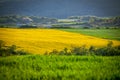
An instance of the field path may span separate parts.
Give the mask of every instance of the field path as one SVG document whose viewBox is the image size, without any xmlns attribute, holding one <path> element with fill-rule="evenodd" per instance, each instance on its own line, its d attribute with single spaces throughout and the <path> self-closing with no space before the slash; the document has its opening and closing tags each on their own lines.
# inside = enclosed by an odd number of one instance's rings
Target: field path
<svg viewBox="0 0 120 80">
<path fill-rule="evenodd" d="M 83 45 L 90 46 L 92 45 L 98 47 L 106 46 L 107 45 L 109 41 L 107 39 L 103 39 L 90 36 L 88 36 L 76 33 L 69 32 L 63 31 L 52 29 L 14 29 L 4 28 L 0 28 L 0 40 L 1 40 L 5 41 L 7 45 L 13 45 L 13 44 L 18 46 L 20 50 L 21 49 L 22 49 L 31 53 L 37 54 L 41 54 L 47 51 L 52 51 L 54 49 L 60 50 L 66 47 L 69 48 L 72 46 L 81 46 Z M 120 45 L 120 41 L 111 40 L 114 44 L 114 46 Z"/>
</svg>

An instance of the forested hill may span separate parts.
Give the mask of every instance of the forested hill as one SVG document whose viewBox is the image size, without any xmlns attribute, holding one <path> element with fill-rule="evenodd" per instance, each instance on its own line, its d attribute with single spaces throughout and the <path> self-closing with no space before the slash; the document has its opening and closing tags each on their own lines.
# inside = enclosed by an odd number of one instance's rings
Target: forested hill
<svg viewBox="0 0 120 80">
<path fill-rule="evenodd" d="M 43 17 L 35 16 L 27 16 L 13 15 L 8 16 L 10 15 L 7 16 L 0 16 L 0 24 L 9 24 L 7 23 L 12 24 L 19 24 L 19 23 L 23 24 L 27 24 L 31 22 L 34 23 L 39 23 L 44 24 L 49 22 L 54 23 L 58 20 L 54 18 Z"/>
<path fill-rule="evenodd" d="M 105 17 L 89 16 L 71 16 L 65 19 L 50 18 L 46 17 L 34 16 L 29 16 L 13 15 L 9 15 L 5 16 L 0 16 L 0 25 L 17 25 L 21 24 L 21 25 L 25 24 L 26 25 L 34 25 L 41 26 L 39 25 L 43 24 L 51 26 L 55 26 L 59 27 L 57 26 L 63 27 L 65 27 L 68 26 L 66 27 L 75 26 L 73 27 L 78 26 L 93 27 L 100 26 L 108 26 L 106 27 L 115 26 L 120 27 L 120 16 L 112 17 Z"/>
</svg>

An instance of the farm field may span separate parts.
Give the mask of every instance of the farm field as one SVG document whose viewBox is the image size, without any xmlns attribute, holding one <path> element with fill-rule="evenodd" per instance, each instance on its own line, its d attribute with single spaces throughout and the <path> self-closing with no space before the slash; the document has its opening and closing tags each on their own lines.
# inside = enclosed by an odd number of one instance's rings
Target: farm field
<svg viewBox="0 0 120 80">
<path fill-rule="evenodd" d="M 106 46 L 111 40 L 113 43 L 113 46 L 117 46 L 120 45 L 120 41 L 118 40 L 112 40 L 104 39 L 91 36 L 85 35 L 81 33 L 76 33 L 58 30 L 56 29 L 16 29 L 4 28 L 0 28 L 0 40 L 3 40 L 8 46 L 13 44 L 17 46 L 17 49 L 19 49 L 27 52 L 32 54 L 9 56 L 4 57 L 0 56 L 0 80 L 119 80 L 120 78 L 120 56 L 97 56 L 93 55 L 79 56 L 73 54 L 71 55 L 56 55 L 52 54 L 48 55 L 37 55 L 39 54 L 43 54 L 47 51 L 51 51 L 54 49 L 59 50 L 63 50 L 65 47 L 70 48 L 73 46 L 81 46 L 86 45 L 87 47 L 91 46 L 100 47 Z"/>
<path fill-rule="evenodd" d="M 43 56 L 37 55 L 28 55 L 24 56 L 19 56 L 1 57 L 0 60 L 0 79 L 3 80 L 119 80 L 120 78 L 120 56 L 107 57 L 97 56 L 56 56 L 58 55 L 51 56 L 47 56 L 41 55 Z"/>
<path fill-rule="evenodd" d="M 62 30 L 70 32 L 80 33 L 81 34 L 88 35 L 92 36 L 106 39 L 119 40 L 120 42 L 120 29 L 60 29 Z"/>
<path fill-rule="evenodd" d="M 42 54 L 46 52 L 47 51 L 49 52 L 53 50 L 53 49 L 60 50 L 64 49 L 65 47 L 70 48 L 72 47 L 70 46 L 81 46 L 86 45 L 88 47 L 92 45 L 93 46 L 98 47 L 102 47 L 107 45 L 109 41 L 112 41 L 114 45 L 112 46 L 115 46 L 120 45 L 120 41 L 114 40 L 101 39 L 101 38 L 94 37 L 81 34 L 68 32 L 59 30 L 51 29 L 14 29 L 4 28 L 0 28 L 0 40 L 6 41 L 4 42 L 8 45 L 16 45 L 20 50 L 22 49 L 30 53 L 37 54 Z"/>
</svg>

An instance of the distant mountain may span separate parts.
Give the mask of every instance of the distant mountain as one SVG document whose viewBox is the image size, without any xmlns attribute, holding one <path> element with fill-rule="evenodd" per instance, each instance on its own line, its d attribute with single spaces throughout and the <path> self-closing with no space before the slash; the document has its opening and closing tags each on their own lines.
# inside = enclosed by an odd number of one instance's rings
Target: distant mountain
<svg viewBox="0 0 120 80">
<path fill-rule="evenodd" d="M 57 19 L 53 18 L 44 17 L 34 16 L 27 16 L 13 15 L 8 15 L 6 16 L 0 16 L 0 25 L 19 25 L 17 26 L 25 24 L 27 25 L 32 24 L 36 25 L 35 24 L 39 25 L 42 24 L 49 24 L 47 23 L 52 24 L 57 22 Z"/>
<path fill-rule="evenodd" d="M 16 26 L 27 25 L 31 25 L 42 26 L 40 25 L 44 26 L 42 25 L 49 27 L 77 27 L 75 26 L 80 27 L 102 27 L 100 26 L 110 27 L 115 26 L 120 27 L 120 16 L 112 17 L 105 17 L 89 16 L 71 16 L 65 19 L 58 19 L 45 17 L 35 16 L 27 16 L 13 15 L 10 15 L 6 16 L 0 16 L 0 26 L 2 25 L 6 25 L 4 26 L 8 25 L 8 26 L 12 25 Z"/>
<path fill-rule="evenodd" d="M 120 28 L 120 16 L 112 17 L 104 17 L 90 16 L 71 16 L 67 18 L 70 19 L 76 19 L 78 23 L 79 24 L 83 24 L 81 25 L 88 27 L 86 26 L 91 27 L 99 27 L 104 26 L 108 27 L 115 26 L 119 26 Z"/>
</svg>

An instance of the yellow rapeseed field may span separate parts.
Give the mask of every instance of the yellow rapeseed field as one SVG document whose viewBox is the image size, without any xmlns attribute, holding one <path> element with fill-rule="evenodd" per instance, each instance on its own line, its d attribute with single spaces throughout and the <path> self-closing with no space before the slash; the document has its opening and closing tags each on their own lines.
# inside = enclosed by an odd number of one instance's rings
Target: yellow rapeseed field
<svg viewBox="0 0 120 80">
<path fill-rule="evenodd" d="M 106 39 L 102 39 L 90 36 L 88 36 L 76 33 L 67 32 L 58 30 L 50 29 L 14 29 L 4 28 L 0 28 L 0 40 L 1 40 L 5 41 L 7 45 L 13 45 L 13 44 L 18 46 L 18 49 L 22 49 L 31 53 L 38 54 L 42 54 L 47 51 L 49 51 L 47 52 L 54 50 L 52 49 L 60 50 L 66 47 L 69 48 L 72 46 L 80 46 L 84 45 L 88 46 L 88 47 L 92 45 L 97 47 L 106 46 L 108 44 L 108 40 Z M 120 45 L 120 41 L 110 40 L 113 41 L 114 45 L 114 46 L 119 45 Z"/>
</svg>

